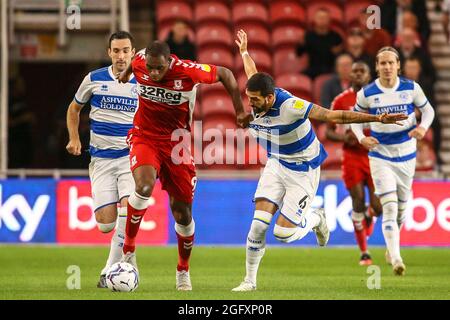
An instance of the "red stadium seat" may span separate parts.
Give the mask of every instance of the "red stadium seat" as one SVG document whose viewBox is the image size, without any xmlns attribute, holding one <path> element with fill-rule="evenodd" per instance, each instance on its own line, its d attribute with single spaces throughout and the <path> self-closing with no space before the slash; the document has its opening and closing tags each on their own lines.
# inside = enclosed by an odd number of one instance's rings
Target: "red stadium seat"
<svg viewBox="0 0 450 320">
<path fill-rule="evenodd" d="M 321 141 L 323 144 L 325 149 L 328 154 L 327 158 L 324 162 L 321 167 L 324 169 L 329 170 L 341 170 L 343 152 L 342 147 L 342 143 L 332 142 L 325 140 L 326 141 Z"/>
<path fill-rule="evenodd" d="M 203 139 L 202 162 L 201 167 L 205 169 L 236 169 L 236 159 L 237 153 L 234 140 L 237 126 L 235 118 L 219 117 L 213 117 L 203 122 Z"/>
<path fill-rule="evenodd" d="M 258 71 L 263 72 L 271 73 L 273 64 L 272 61 L 272 57 L 268 51 L 267 50 L 255 49 L 250 49 L 249 52 L 252 58 L 255 62 Z M 238 72 L 244 71 L 243 60 L 240 54 L 235 55 L 235 70 Z"/>
<path fill-rule="evenodd" d="M 432 171 L 434 168 L 436 164 L 436 155 L 431 142 L 426 140 L 421 140 L 417 142 L 417 149 L 416 170 L 419 171 Z"/>
<path fill-rule="evenodd" d="M 315 103 L 320 105 L 320 97 L 322 88 L 325 82 L 332 77 L 333 74 L 323 74 L 318 76 L 314 79 L 313 88 L 313 99 Z"/>
<path fill-rule="evenodd" d="M 306 75 L 293 73 L 294 74 L 289 74 L 283 75 L 276 77 L 275 82 L 277 86 L 282 88 L 290 92 L 294 95 L 306 100 L 311 101 L 312 99 L 312 83 L 310 78 Z"/>
<path fill-rule="evenodd" d="M 200 26 L 211 23 L 221 23 L 225 25 L 225 26 L 229 26 L 231 19 L 231 12 L 229 8 L 223 3 L 218 2 L 214 1 L 208 2 L 201 2 L 196 4 L 195 9 L 195 21 L 197 26 Z"/>
<path fill-rule="evenodd" d="M 237 129 L 237 125 L 236 122 L 235 117 L 231 118 L 227 117 L 214 116 L 207 119 L 202 123 L 202 128 L 203 134 L 208 130 L 215 129 L 219 130 L 223 136 L 224 138 L 225 136 L 227 128 L 228 129 L 233 129 L 233 130 Z"/>
<path fill-rule="evenodd" d="M 196 4 L 197 3 L 210 3 L 213 1 L 211 0 L 192 0 L 192 2 Z M 227 0 L 216 0 L 212 2 L 217 3 L 221 3 L 227 6 L 229 3 L 229 1 Z"/>
<path fill-rule="evenodd" d="M 315 1 L 307 4 L 307 10 L 308 24 L 311 25 L 312 23 L 315 12 L 320 8 L 326 8 L 330 11 L 331 25 L 336 26 L 341 28 L 344 23 L 344 15 L 343 11 L 338 4 L 335 3 L 335 1 Z"/>
<path fill-rule="evenodd" d="M 306 26 L 306 14 L 304 8 L 299 4 L 295 1 L 288 1 L 271 1 L 269 9 L 270 15 L 270 19 L 273 27 L 289 24 L 294 24 L 298 26 Z"/>
<path fill-rule="evenodd" d="M 196 37 L 197 40 L 196 43 L 200 51 L 204 48 L 213 45 L 221 45 L 228 49 L 234 45 L 234 38 L 231 33 L 230 29 L 221 24 L 213 23 L 215 24 L 210 24 L 197 28 Z"/>
<path fill-rule="evenodd" d="M 345 3 L 344 11 L 345 17 L 345 21 L 347 25 L 348 26 L 353 24 L 359 19 L 360 13 L 363 9 L 365 9 L 370 6 L 373 2 L 374 1 L 352 1 L 354 2 Z"/>
<path fill-rule="evenodd" d="M 183 20 L 188 23 L 192 23 L 193 19 L 193 12 L 189 4 L 184 1 L 168 0 L 158 1 L 156 8 L 156 18 L 158 26 L 170 24 L 177 20 Z"/>
<path fill-rule="evenodd" d="M 219 116 L 235 118 L 235 111 L 232 102 L 231 98 L 225 90 L 224 88 L 221 92 L 214 92 L 208 95 L 202 96 L 202 100 L 201 104 L 202 114 L 203 119 L 207 119 L 214 116 Z"/>
<path fill-rule="evenodd" d="M 197 100 L 194 109 L 193 116 L 193 120 L 201 120 L 203 116 L 202 113 L 200 100 Z"/>
<path fill-rule="evenodd" d="M 247 84 L 248 79 L 246 74 L 244 73 L 246 72 L 241 72 L 243 73 L 240 73 L 237 79 L 238 85 L 241 92 L 245 94 L 246 82 Z"/>
<path fill-rule="evenodd" d="M 218 83 L 210 84 L 200 84 L 199 87 L 199 94 L 201 98 L 205 97 L 207 95 L 213 94 L 213 92 L 217 92 L 222 93 L 224 89 L 224 87 L 222 83 L 220 82 L 216 82 Z"/>
<path fill-rule="evenodd" d="M 262 146 L 258 144 L 255 138 L 251 137 L 251 135 L 247 130 L 247 136 L 245 140 L 245 146 L 240 145 L 243 143 L 244 139 L 237 140 L 241 142 L 237 146 L 237 150 L 238 154 L 237 158 L 239 166 L 244 169 L 259 169 L 266 164 L 267 160 L 267 152 Z"/>
<path fill-rule="evenodd" d="M 307 68 L 308 64 L 308 59 L 307 55 L 302 55 L 301 57 L 297 57 L 296 53 L 295 48 L 284 48 L 276 50 L 273 57 L 274 61 L 274 75 L 277 76 L 290 73 L 299 73 L 303 71 Z"/>
<path fill-rule="evenodd" d="M 327 140 L 326 136 L 326 132 L 327 124 L 322 122 L 320 122 L 315 125 L 314 126 L 314 131 L 319 141 L 323 143 Z"/>
<path fill-rule="evenodd" d="M 234 69 L 234 65 L 233 54 L 228 50 L 221 47 L 209 46 L 211 47 L 205 48 L 198 53 L 198 61 L 202 63 L 208 63 L 216 65 L 223 66 L 232 70 Z"/>
<path fill-rule="evenodd" d="M 304 38 L 305 31 L 302 27 L 295 25 L 286 25 L 273 28 L 271 38 L 272 47 L 276 50 L 281 47 L 295 48 L 298 43 Z"/>
<path fill-rule="evenodd" d="M 232 8 L 232 19 L 234 24 L 245 22 L 257 22 L 266 25 L 269 21 L 269 16 L 268 11 L 264 5 L 260 3 L 256 2 L 236 2 L 238 3 L 233 3 Z"/>
<path fill-rule="evenodd" d="M 241 22 L 236 24 L 234 30 L 236 35 L 238 30 L 243 29 L 247 34 L 248 39 L 250 48 L 259 48 L 257 47 L 269 49 L 271 46 L 271 42 L 270 34 L 266 26 L 253 22 Z"/>
<path fill-rule="evenodd" d="M 167 24 L 162 26 L 158 26 L 158 40 L 165 41 L 169 34 L 172 28 L 172 24 Z M 188 36 L 190 41 L 195 42 L 195 34 L 191 27 L 189 26 L 188 32 Z"/>
</svg>

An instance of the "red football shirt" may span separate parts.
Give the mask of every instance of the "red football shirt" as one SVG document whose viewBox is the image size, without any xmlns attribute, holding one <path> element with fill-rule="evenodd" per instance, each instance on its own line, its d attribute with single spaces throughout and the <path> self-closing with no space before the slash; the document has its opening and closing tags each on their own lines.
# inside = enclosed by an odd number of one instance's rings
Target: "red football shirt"
<svg viewBox="0 0 450 320">
<path fill-rule="evenodd" d="M 152 81 L 146 67 L 145 50 L 141 50 L 136 56 L 132 63 L 133 72 L 138 84 L 139 106 L 134 118 L 134 127 L 136 128 L 146 136 L 156 139 L 170 139 L 172 132 L 178 129 L 185 129 L 190 130 L 190 125 L 195 104 L 197 84 L 202 83 L 206 83 L 211 84 L 216 82 L 216 78 L 217 66 L 206 64 L 200 64 L 187 60 L 180 60 L 175 55 L 171 55 L 171 60 L 169 68 L 163 79 L 159 82 Z"/>
<path fill-rule="evenodd" d="M 331 110 L 353 110 L 356 103 L 356 97 L 358 95 L 354 92 L 353 88 L 349 88 L 337 96 L 333 101 L 331 105 Z M 344 154 L 344 160 L 348 156 L 362 155 L 367 156 L 368 152 L 359 142 L 356 146 L 350 146 L 344 142 L 343 150 Z M 346 131 L 351 130 L 349 125 L 346 125 Z"/>
</svg>

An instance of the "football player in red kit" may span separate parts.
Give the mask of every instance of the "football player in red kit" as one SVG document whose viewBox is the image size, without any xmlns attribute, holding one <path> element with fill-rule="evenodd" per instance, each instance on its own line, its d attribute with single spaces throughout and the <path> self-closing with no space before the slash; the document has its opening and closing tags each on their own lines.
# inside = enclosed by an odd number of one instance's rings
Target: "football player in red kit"
<svg viewBox="0 0 450 320">
<path fill-rule="evenodd" d="M 382 209 L 379 200 L 374 194 L 374 187 L 370 172 L 368 156 L 368 152 L 358 141 L 348 125 L 344 134 L 338 133 L 336 124 L 328 122 L 326 135 L 329 140 L 343 142 L 343 157 L 342 170 L 344 183 L 351 196 L 353 208 L 352 215 L 352 219 L 354 227 L 356 240 L 361 251 L 360 265 L 368 265 L 372 264 L 372 260 L 367 248 L 367 237 L 371 234 L 373 229 L 372 216 L 380 216 Z M 368 66 L 362 62 L 357 62 L 352 65 L 351 78 L 352 86 L 336 97 L 332 102 L 331 109 L 336 110 L 352 110 L 356 102 L 356 95 L 358 91 L 370 81 L 370 71 Z M 366 209 L 365 200 L 365 186 L 369 187 L 370 207 Z"/>
<path fill-rule="evenodd" d="M 189 154 L 190 161 L 180 163 L 172 158 L 172 148 L 179 143 L 171 140 L 172 133 L 177 130 L 184 129 L 189 131 L 195 102 L 197 84 L 202 83 L 211 84 L 221 81 L 232 99 L 237 117 L 237 123 L 244 128 L 253 119 L 252 115 L 244 112 L 238 85 L 231 71 L 223 67 L 206 64 L 199 64 L 191 61 L 178 59 L 175 55 L 171 55 L 169 47 L 165 42 L 155 41 L 137 54 L 130 67 L 118 77 L 120 82 L 126 82 L 133 71 L 138 84 L 139 106 L 134 119 L 133 128 L 129 131 L 128 140 L 130 147 L 130 162 L 135 184 L 135 192 L 129 197 L 125 240 L 123 250 L 124 255 L 122 261 L 129 262 L 136 266 L 135 245 L 135 238 L 149 202 L 156 179 L 159 177 L 162 187 L 169 193 L 171 210 L 175 221 L 175 229 L 178 240 L 178 250 L 179 256 L 176 274 L 176 290 L 192 290 L 189 272 L 189 260 L 193 246 L 195 225 L 191 212 L 194 191 L 197 180 L 193 160 Z"/>
</svg>

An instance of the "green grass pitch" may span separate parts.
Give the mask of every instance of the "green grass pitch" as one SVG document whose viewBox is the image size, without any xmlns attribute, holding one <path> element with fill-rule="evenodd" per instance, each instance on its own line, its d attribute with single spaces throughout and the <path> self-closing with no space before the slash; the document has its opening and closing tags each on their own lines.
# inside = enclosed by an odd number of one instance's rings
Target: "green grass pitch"
<svg viewBox="0 0 450 320">
<path fill-rule="evenodd" d="M 194 248 L 191 265 L 192 292 L 176 292 L 175 287 L 175 270 L 177 255 L 177 247 L 139 247 L 137 252 L 140 271 L 140 286 L 134 293 L 115 293 L 108 290 L 95 288 L 99 273 L 107 256 L 108 247 L 74 247 L 14 246 L 0 245 L 1 284 L 0 300 L 9 299 L 163 299 L 178 300 L 201 299 L 359 299 L 450 299 L 450 249 L 402 248 L 402 254 L 407 268 L 405 277 L 395 277 L 390 267 L 384 261 L 384 248 L 375 248 L 371 250 L 375 264 L 381 269 L 380 289 L 368 289 L 367 280 L 372 274 L 367 273 L 367 268 L 358 265 L 359 252 L 354 248 L 268 247 L 260 268 L 257 292 L 241 293 L 231 293 L 231 289 L 240 283 L 244 275 L 245 257 L 245 247 L 210 247 L 198 246 Z M 81 290 L 67 290 L 66 283 L 69 276 L 66 272 L 69 265 L 78 265 L 81 271 Z"/>
</svg>

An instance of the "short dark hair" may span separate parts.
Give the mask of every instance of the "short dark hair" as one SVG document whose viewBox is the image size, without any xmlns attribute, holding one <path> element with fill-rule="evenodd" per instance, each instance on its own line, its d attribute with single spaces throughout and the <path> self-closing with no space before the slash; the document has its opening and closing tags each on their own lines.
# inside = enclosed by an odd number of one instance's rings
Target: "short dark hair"
<svg viewBox="0 0 450 320">
<path fill-rule="evenodd" d="M 330 10 L 326 7 L 319 7 L 315 12 L 315 13 L 320 11 L 324 12 L 328 14 L 330 14 Z"/>
<path fill-rule="evenodd" d="M 167 59 L 170 55 L 170 48 L 166 42 L 158 40 L 156 40 L 149 44 L 146 49 L 145 54 L 154 57 L 163 56 Z"/>
<path fill-rule="evenodd" d="M 421 63 L 420 58 L 416 55 L 412 54 L 414 55 L 411 55 L 411 56 L 404 59 L 404 63 L 406 63 L 408 61 L 415 61 L 419 62 L 420 65 Z"/>
<path fill-rule="evenodd" d="M 275 90 L 275 83 L 273 78 L 268 74 L 264 72 L 259 72 L 251 76 L 247 83 L 246 87 L 248 91 L 256 92 L 259 91 L 264 98 L 270 94 L 274 94 Z"/>
<path fill-rule="evenodd" d="M 355 60 L 352 65 L 352 66 L 357 65 L 359 65 L 363 66 L 370 74 L 370 68 L 369 66 L 365 61 L 361 60 Z"/>
<path fill-rule="evenodd" d="M 132 47 L 134 47 L 134 39 L 132 35 L 129 32 L 125 31 L 118 31 L 112 34 L 111 35 L 109 39 L 109 48 L 111 48 L 111 44 L 113 40 L 120 39 L 129 39 L 131 43 Z"/>
</svg>

